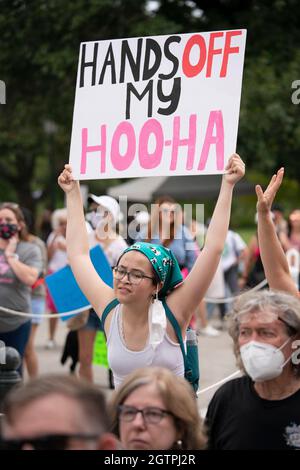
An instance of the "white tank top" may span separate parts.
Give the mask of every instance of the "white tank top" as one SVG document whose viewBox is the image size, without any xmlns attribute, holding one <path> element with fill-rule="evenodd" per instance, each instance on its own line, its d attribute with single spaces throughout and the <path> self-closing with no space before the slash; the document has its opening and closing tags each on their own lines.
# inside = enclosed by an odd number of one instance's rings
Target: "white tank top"
<svg viewBox="0 0 300 470">
<path fill-rule="evenodd" d="M 120 330 L 120 305 L 118 305 L 113 313 L 107 340 L 108 362 L 113 373 L 115 387 L 120 386 L 125 377 L 134 370 L 138 368 L 150 366 L 158 366 L 165 367 L 178 376 L 184 376 L 184 363 L 180 345 L 172 341 L 166 333 L 162 342 L 155 350 L 147 341 L 146 347 L 140 351 L 132 351 L 127 348 L 122 338 Z"/>
</svg>

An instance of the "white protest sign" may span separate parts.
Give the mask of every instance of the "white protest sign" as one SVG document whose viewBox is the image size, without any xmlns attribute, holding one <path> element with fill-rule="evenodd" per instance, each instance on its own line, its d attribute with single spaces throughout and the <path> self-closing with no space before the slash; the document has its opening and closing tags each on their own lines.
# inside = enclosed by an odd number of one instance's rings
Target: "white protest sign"
<svg viewBox="0 0 300 470">
<path fill-rule="evenodd" d="M 229 157 L 236 148 L 246 33 L 246 29 L 215 32 L 162 36 L 82 43 L 80 49 L 70 153 L 70 162 L 76 179 L 99 179 L 148 176 L 211 174 L 222 173 Z"/>
</svg>

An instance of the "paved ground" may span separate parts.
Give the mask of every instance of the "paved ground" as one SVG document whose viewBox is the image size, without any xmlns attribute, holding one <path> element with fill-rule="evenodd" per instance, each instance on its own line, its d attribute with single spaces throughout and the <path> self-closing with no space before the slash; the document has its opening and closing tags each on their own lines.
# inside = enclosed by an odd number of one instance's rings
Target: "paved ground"
<svg viewBox="0 0 300 470">
<path fill-rule="evenodd" d="M 200 335 L 198 338 L 200 367 L 201 376 L 200 383 L 200 390 L 212 385 L 231 374 L 236 370 L 235 361 L 232 350 L 232 343 L 231 339 L 226 331 L 222 331 L 220 336 L 211 338 Z M 52 350 L 46 350 L 45 346 L 48 336 L 48 321 L 46 318 L 38 329 L 36 341 L 36 347 L 38 352 L 40 368 L 40 374 L 55 372 L 69 372 L 69 364 L 61 365 L 60 362 L 61 351 L 64 343 L 65 337 L 68 331 L 64 323 L 60 321 L 58 327 L 56 340 L 57 344 L 56 348 Z M 106 369 L 98 366 L 94 366 L 95 382 L 102 388 L 105 393 L 110 394 L 108 383 L 108 374 Z M 204 414 L 210 399 L 217 388 L 199 395 L 198 399 L 199 407 L 201 414 Z"/>
</svg>

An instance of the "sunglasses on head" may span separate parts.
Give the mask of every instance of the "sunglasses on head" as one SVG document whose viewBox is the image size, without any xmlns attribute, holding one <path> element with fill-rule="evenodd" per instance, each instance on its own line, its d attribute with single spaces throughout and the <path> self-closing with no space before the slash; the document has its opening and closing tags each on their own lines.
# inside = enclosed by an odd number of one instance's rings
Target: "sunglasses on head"
<svg viewBox="0 0 300 470">
<path fill-rule="evenodd" d="M 16 439 L 0 439 L 0 450 L 22 450 L 26 445 L 30 446 L 35 450 L 63 450 L 67 449 L 69 445 L 69 441 L 72 439 L 87 440 L 95 440 L 100 437 L 97 435 L 75 434 L 50 434 L 41 436 Z"/>
</svg>

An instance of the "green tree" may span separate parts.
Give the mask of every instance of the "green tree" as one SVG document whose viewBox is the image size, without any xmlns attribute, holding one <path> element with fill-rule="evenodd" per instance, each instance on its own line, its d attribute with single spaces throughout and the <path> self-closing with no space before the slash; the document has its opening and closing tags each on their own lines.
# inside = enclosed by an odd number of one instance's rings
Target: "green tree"
<svg viewBox="0 0 300 470">
<path fill-rule="evenodd" d="M 15 199 L 32 209 L 36 205 L 31 192 L 42 187 L 44 202 L 55 206 L 62 196 L 57 187 L 56 178 L 64 162 L 68 159 L 79 45 L 83 41 L 149 35 L 240 28 L 247 28 L 248 32 L 241 107 L 238 150 L 247 161 L 247 165 L 268 174 L 284 163 L 290 176 L 300 178 L 300 161 L 298 157 L 300 142 L 299 106 L 293 105 L 291 99 L 293 81 L 300 78 L 300 53 L 298 45 L 300 41 L 300 11 L 297 0 L 162 0 L 157 2 L 158 8 L 149 13 L 147 0 L 0 0 L 0 79 L 5 81 L 7 90 L 7 105 L 0 105 L 0 199 Z M 104 186 L 112 181 L 97 183 Z"/>
<path fill-rule="evenodd" d="M 1 80 L 5 81 L 7 88 L 7 104 L 1 107 L 0 124 L 0 199 L 14 198 L 26 206 L 34 209 L 35 202 L 31 195 L 34 189 L 43 188 L 44 198 L 53 206 L 57 205 L 57 175 L 68 158 L 78 57 L 80 42 L 103 39 L 128 37 L 147 33 L 168 32 L 175 26 L 167 20 L 159 22 L 146 10 L 146 1 L 136 0 L 56 0 L 0 0 L 0 32 L 1 36 L 0 59 Z M 50 128 L 50 133 L 44 131 Z"/>
<path fill-rule="evenodd" d="M 299 108 L 291 102 L 292 91 L 291 87 L 294 80 L 300 79 L 300 13 L 299 2 L 295 0 L 198 0 L 191 1 L 176 0 L 160 0 L 157 15 L 162 15 L 168 20 L 181 23 L 181 31 L 205 31 L 242 28 L 247 29 L 247 38 L 241 107 L 238 146 L 238 150 L 246 161 L 248 166 L 268 173 L 285 164 L 288 176 L 300 178 L 300 161 L 298 157 L 300 149 L 300 135 Z"/>
</svg>

